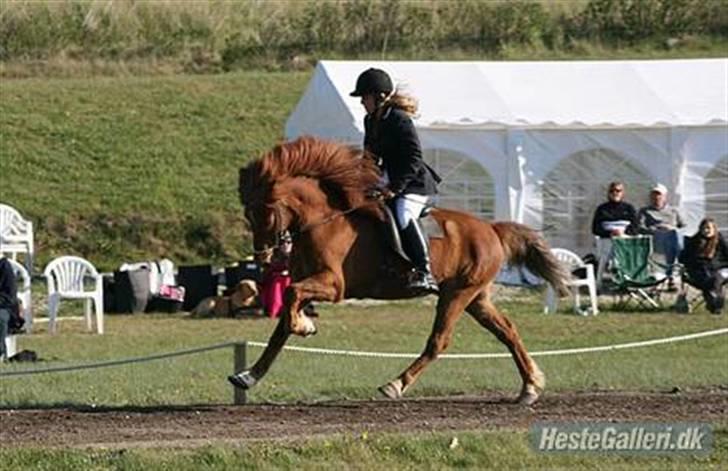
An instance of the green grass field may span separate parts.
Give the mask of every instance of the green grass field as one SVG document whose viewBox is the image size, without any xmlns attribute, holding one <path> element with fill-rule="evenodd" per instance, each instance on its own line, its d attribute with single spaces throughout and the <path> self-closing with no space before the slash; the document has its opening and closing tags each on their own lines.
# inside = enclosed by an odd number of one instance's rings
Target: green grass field
<svg viewBox="0 0 728 471">
<path fill-rule="evenodd" d="M 234 368 L 232 347 L 166 360 L 80 372 L 4 378 L 0 405 L 8 407 L 65 404 L 103 405 L 220 404 L 231 402 L 231 389 L 224 378 Z M 20 347 L 36 350 L 44 360 L 35 367 L 50 367 L 149 355 L 243 340 L 265 342 L 275 324 L 267 319 L 193 319 L 183 315 L 107 316 L 107 332 L 103 337 L 86 333 L 82 321 L 61 321 L 58 336 L 46 334 L 46 324 L 39 324 L 32 335 L 19 338 Z M 671 389 L 728 384 L 728 343 L 723 336 L 621 351 L 537 358 L 546 374 L 548 390 Z M 597 346 L 667 337 L 727 327 L 728 317 L 710 315 L 702 311 L 687 316 L 670 313 L 610 313 L 588 318 L 565 314 L 544 317 L 537 293 L 520 289 L 505 289 L 501 307 L 516 324 L 530 351 Z M 264 381 L 249 396 L 250 401 L 317 401 L 335 399 L 363 399 L 377 396 L 376 387 L 395 377 L 412 360 L 323 355 L 284 351 Z M 373 305 L 322 305 L 318 335 L 308 339 L 292 338 L 289 345 L 363 351 L 419 353 L 423 347 L 433 319 L 433 299 Z M 511 358 L 505 359 L 444 359 L 434 364 L 408 394 L 414 396 L 472 394 L 486 390 L 518 391 L 520 381 Z M 450 352 L 477 353 L 506 351 L 498 341 L 466 315 L 459 323 Z M 248 356 L 252 362 L 262 351 L 257 347 L 249 347 Z M 5 371 L 20 367 L 6 364 Z"/>
<path fill-rule="evenodd" d="M 513 431 L 501 432 L 488 431 L 437 433 L 410 435 L 372 434 L 365 436 L 341 436 L 324 439 L 312 439 L 302 443 L 252 443 L 238 446 L 208 447 L 193 449 L 67 450 L 0 449 L 0 459 L 7 469 L 46 469 L 75 471 L 79 469 L 112 470 L 201 470 L 259 470 L 281 469 L 300 470 L 361 470 L 384 469 L 411 470 L 472 469 L 588 469 L 609 471 L 618 470 L 654 470 L 658 471 L 695 469 L 718 470 L 724 469 L 728 456 L 728 429 L 718 427 L 714 432 L 714 451 L 709 457 L 679 456 L 614 456 L 589 454 L 547 455 L 535 453 L 529 446 L 527 433 Z M 458 438 L 459 446 L 453 449 L 449 446 L 454 436 Z"/>
</svg>

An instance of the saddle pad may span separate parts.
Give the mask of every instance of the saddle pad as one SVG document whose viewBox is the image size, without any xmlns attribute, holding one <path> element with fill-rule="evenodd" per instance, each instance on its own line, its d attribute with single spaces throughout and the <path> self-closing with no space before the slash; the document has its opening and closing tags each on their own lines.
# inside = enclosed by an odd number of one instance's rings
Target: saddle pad
<svg viewBox="0 0 728 471">
<path fill-rule="evenodd" d="M 444 233 L 441 227 L 435 219 L 432 216 L 428 215 L 419 219 L 420 225 L 424 234 L 427 238 L 444 238 Z"/>
</svg>

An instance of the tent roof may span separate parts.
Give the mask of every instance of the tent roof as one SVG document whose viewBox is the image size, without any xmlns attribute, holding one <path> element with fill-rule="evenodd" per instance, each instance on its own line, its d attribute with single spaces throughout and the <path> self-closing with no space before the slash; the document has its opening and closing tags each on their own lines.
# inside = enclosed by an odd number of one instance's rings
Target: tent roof
<svg viewBox="0 0 728 471">
<path fill-rule="evenodd" d="M 636 61 L 472 62 L 415 62 L 323 61 L 318 64 L 308 88 L 288 122 L 286 132 L 289 138 L 309 132 L 335 138 L 351 139 L 361 135 L 364 110 L 358 98 L 348 97 L 360 72 L 369 67 L 382 68 L 391 75 L 396 84 L 419 99 L 420 111 L 416 124 L 422 127 L 518 126 L 551 127 L 593 126 L 613 127 L 728 124 L 728 59 L 697 59 L 690 60 Z"/>
</svg>

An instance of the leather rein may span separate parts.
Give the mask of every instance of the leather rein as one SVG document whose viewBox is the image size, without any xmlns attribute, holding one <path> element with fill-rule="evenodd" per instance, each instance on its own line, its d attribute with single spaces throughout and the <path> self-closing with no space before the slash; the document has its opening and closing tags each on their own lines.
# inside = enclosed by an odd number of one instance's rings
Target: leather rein
<svg viewBox="0 0 728 471">
<path fill-rule="evenodd" d="M 281 214 L 284 207 L 291 208 L 283 202 L 277 202 L 273 205 L 275 224 L 276 228 L 275 235 L 275 241 L 272 246 L 259 250 L 252 251 L 256 255 L 269 253 L 282 246 L 284 241 L 297 238 L 315 228 L 329 223 L 337 218 L 342 217 L 373 203 L 379 202 L 381 198 L 375 198 L 345 210 L 336 211 L 326 216 L 320 220 L 303 225 L 296 230 L 290 230 L 290 227 L 283 227 Z"/>
</svg>

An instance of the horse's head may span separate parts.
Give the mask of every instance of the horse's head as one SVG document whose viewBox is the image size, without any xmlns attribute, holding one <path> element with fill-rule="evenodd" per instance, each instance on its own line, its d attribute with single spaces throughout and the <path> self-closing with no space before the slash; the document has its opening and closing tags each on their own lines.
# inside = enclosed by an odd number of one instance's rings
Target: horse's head
<svg viewBox="0 0 728 471">
<path fill-rule="evenodd" d="M 286 206 L 280 195 L 276 190 L 276 185 L 261 181 L 259 177 L 260 173 L 259 162 L 255 162 L 240 170 L 239 192 L 245 215 L 253 236 L 253 245 L 256 259 L 260 262 L 268 262 L 276 248 L 280 245 L 285 233 L 290 229 L 293 221 L 294 215 L 288 206 Z"/>
<path fill-rule="evenodd" d="M 280 144 L 271 151 L 240 170 L 239 193 L 253 236 L 255 254 L 270 253 L 277 246 L 284 231 L 328 219 L 331 215 L 354 208 L 367 206 L 365 191 L 375 186 L 379 179 L 379 170 L 371 160 L 362 158 L 361 152 L 343 145 L 307 137 L 303 137 L 291 142 Z M 376 213 L 376 207 L 370 207 L 371 212 Z"/>
</svg>

